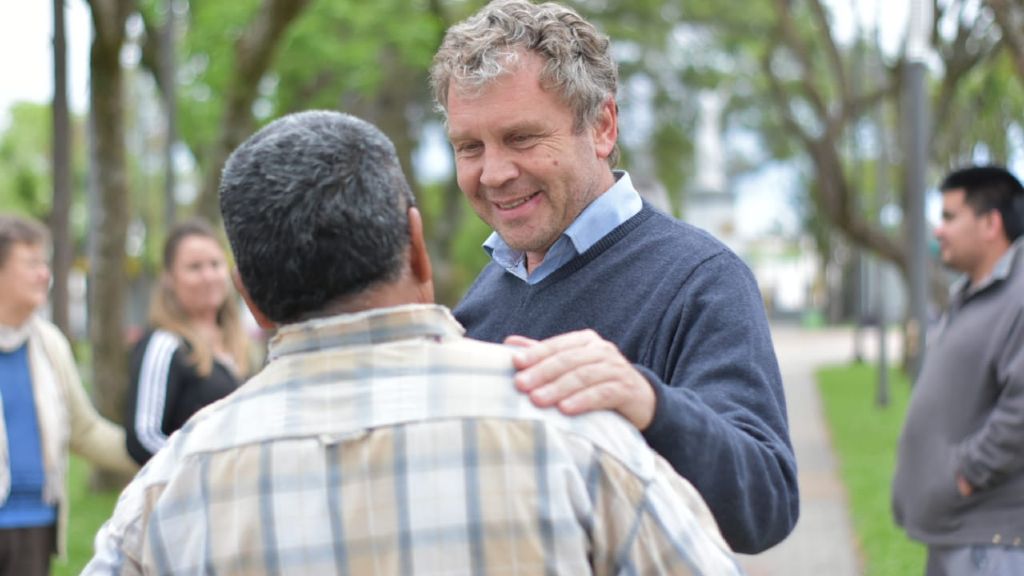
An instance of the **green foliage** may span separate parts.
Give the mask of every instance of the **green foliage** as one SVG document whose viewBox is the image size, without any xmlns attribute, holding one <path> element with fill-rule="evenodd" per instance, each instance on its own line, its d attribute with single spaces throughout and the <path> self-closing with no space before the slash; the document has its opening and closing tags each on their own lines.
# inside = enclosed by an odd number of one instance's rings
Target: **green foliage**
<svg viewBox="0 0 1024 576">
<path fill-rule="evenodd" d="M 970 162 L 978 152 L 988 155 L 990 161 L 1006 165 L 1011 157 L 1008 126 L 1015 125 L 1019 128 L 1024 128 L 1024 93 L 1021 89 L 1023 78 L 1019 77 L 1012 61 L 1005 51 L 992 60 L 990 65 L 973 69 L 962 82 L 943 124 L 942 142 L 946 144 L 945 155 L 955 164 Z"/>
<path fill-rule="evenodd" d="M 33 217 L 45 222 L 49 216 L 52 204 L 53 185 L 51 160 L 52 148 L 52 112 L 49 104 L 15 103 L 8 111 L 7 123 L 0 128 L 0 208 Z M 72 197 L 71 216 L 72 236 L 76 245 L 83 246 L 87 227 L 85 198 L 86 170 L 84 127 L 82 118 L 71 118 L 71 145 L 72 163 L 71 186 Z"/>
<path fill-rule="evenodd" d="M 368 3 L 355 0 L 315 0 L 286 32 L 268 74 L 264 77 L 255 109 L 258 123 L 295 110 L 315 108 L 340 109 L 360 114 L 381 124 L 398 141 L 407 133 L 413 147 L 431 104 L 425 75 L 446 26 L 469 15 L 485 3 L 481 0 L 384 0 Z M 657 0 L 614 0 L 597 4 L 581 1 L 574 5 L 612 38 L 623 87 L 640 74 L 653 84 L 654 132 L 624 145 L 624 159 L 643 156 L 651 170 L 676 202 L 692 176 L 692 134 L 696 112 L 696 92 L 686 87 L 680 71 L 688 69 L 675 36 L 686 14 L 678 5 Z M 218 132 L 235 60 L 235 43 L 260 6 L 258 0 L 225 3 L 190 2 L 186 30 L 179 45 L 179 116 L 182 136 L 201 166 Z M 444 214 L 450 234 L 441 235 L 441 243 L 448 243 L 435 257 L 454 259 L 467 254 L 466 269 L 479 269 L 479 240 L 487 232 L 468 209 L 456 214 Z M 406 114 L 405 122 L 381 122 L 401 113 L 383 103 L 411 97 L 420 114 Z M 161 1 L 142 1 L 150 20 L 162 22 Z M 722 73 L 706 74 L 701 87 L 715 86 Z M 700 57 L 707 61 L 716 61 L 709 44 Z M 463 262 L 447 267 L 457 276 L 461 275 Z"/>
<path fill-rule="evenodd" d="M 455 275 L 454 280 L 455 285 L 461 286 L 460 295 L 465 292 L 471 282 L 477 275 L 491 260 L 482 247 L 483 242 L 491 233 L 490 227 L 474 213 L 471 212 L 464 218 L 455 238 L 455 249 L 452 255 Z M 449 302 L 451 306 L 456 302 Z"/>
<path fill-rule="evenodd" d="M 656 48 L 664 42 L 666 37 L 679 18 L 679 13 L 670 3 L 667 7 L 664 0 L 611 0 L 599 4 L 583 1 L 565 2 L 594 24 L 607 35 L 612 38 L 613 43 L 633 43 L 646 48 Z"/>
<path fill-rule="evenodd" d="M 439 303 L 454 306 L 476 276 L 489 261 L 489 257 L 481 246 L 491 230 L 468 206 L 460 191 L 451 189 L 456 185 L 452 182 L 423 185 L 418 195 L 418 204 L 424 219 L 425 234 L 428 239 L 430 253 L 434 263 L 436 296 Z M 448 238 L 450 246 L 439 246 L 438 241 L 443 238 Z M 453 212 L 450 202 L 457 203 L 457 209 Z M 440 262 L 446 256 L 446 262 Z"/>
<path fill-rule="evenodd" d="M 393 52 L 409 68 L 425 71 L 443 32 L 443 25 L 425 0 L 382 0 L 370 3 L 353 0 L 315 0 L 287 31 L 260 93 L 271 108 L 261 121 L 297 110 L 315 108 L 339 109 L 346 94 L 356 94 L 363 98 L 375 98 L 382 79 L 381 56 Z M 243 0 L 225 3 L 191 2 L 188 30 L 181 48 L 180 96 L 182 135 L 198 158 L 217 134 L 224 97 L 235 61 L 235 43 L 259 7 L 259 0 Z"/>
<path fill-rule="evenodd" d="M 339 108 L 343 94 L 353 93 L 365 98 L 375 98 L 382 79 L 381 57 L 388 53 L 396 54 L 402 63 L 411 69 L 426 70 L 443 30 L 441 23 L 430 11 L 426 2 L 419 1 L 383 0 L 371 3 L 344 0 L 315 2 L 303 17 L 290 28 L 275 67 L 275 72 L 280 79 L 275 96 L 277 114 L 308 108 Z"/>
<path fill-rule="evenodd" d="M 656 176 L 668 191 L 682 191 L 694 171 L 690 169 L 694 151 L 693 140 L 688 136 L 694 132 L 689 123 L 684 124 L 680 121 L 659 122 L 654 132 L 652 149 L 656 160 Z M 673 208 L 676 214 L 685 214 L 682 194 L 669 194 L 674 204 Z"/>
<path fill-rule="evenodd" d="M 49 214 L 52 198 L 52 180 L 50 172 L 51 134 L 51 114 L 49 106 L 29 103 L 17 103 L 9 111 L 10 122 L 0 137 L 0 205 L 6 210 L 12 210 L 43 219 Z"/>
<path fill-rule="evenodd" d="M 111 515 L 118 496 L 117 492 L 93 492 L 89 487 L 90 467 L 78 457 L 72 457 L 70 466 L 68 482 L 69 486 L 70 518 L 67 535 L 67 562 L 54 561 L 52 573 L 56 576 L 68 576 L 80 574 L 85 565 L 93 555 L 93 544 L 95 536 L 100 527 Z"/>
<path fill-rule="evenodd" d="M 825 414 L 840 462 L 842 479 L 848 492 L 855 530 L 864 555 L 866 576 L 881 576 L 923 573 L 925 547 L 909 540 L 903 531 L 894 524 L 890 507 L 890 484 L 894 471 L 897 443 L 910 394 L 909 382 L 903 373 L 894 371 L 890 374 L 891 402 L 887 408 L 875 407 L 874 398 L 878 370 L 874 365 L 860 364 L 826 368 L 819 371 L 817 377 Z"/>
<path fill-rule="evenodd" d="M 223 98 L 227 91 L 235 61 L 235 45 L 249 20 L 255 15 L 260 4 L 260 0 L 238 0 L 230 2 L 189 2 L 189 19 L 187 31 L 179 45 L 179 104 L 182 112 L 179 117 L 181 136 L 200 162 L 207 148 L 215 139 L 222 115 Z"/>
</svg>

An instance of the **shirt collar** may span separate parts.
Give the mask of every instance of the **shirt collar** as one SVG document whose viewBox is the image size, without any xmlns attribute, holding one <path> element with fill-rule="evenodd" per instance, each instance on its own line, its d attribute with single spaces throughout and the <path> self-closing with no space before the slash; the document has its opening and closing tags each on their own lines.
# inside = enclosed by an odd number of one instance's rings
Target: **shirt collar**
<svg viewBox="0 0 1024 576">
<path fill-rule="evenodd" d="M 642 210 L 642 199 L 632 184 L 628 171 L 613 171 L 616 181 L 613 186 L 590 203 L 560 236 L 568 238 L 577 254 L 583 253 L 615 228 Z M 492 232 L 483 244 L 484 248 L 496 263 L 506 269 L 516 268 L 523 261 L 524 253 L 507 245 L 497 232 Z"/>
<path fill-rule="evenodd" d="M 340 347 L 376 344 L 414 338 L 428 338 L 439 340 L 462 337 L 464 329 L 455 319 L 447 308 L 438 305 L 410 304 L 314 319 L 281 327 L 268 344 L 268 357 L 270 361 L 286 355 L 311 352 Z"/>
</svg>

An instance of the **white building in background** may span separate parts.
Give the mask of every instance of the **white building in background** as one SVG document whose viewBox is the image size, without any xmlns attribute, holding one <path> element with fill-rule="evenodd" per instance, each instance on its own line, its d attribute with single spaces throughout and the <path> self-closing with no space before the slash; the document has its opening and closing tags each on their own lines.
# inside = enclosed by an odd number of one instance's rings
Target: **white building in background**
<svg viewBox="0 0 1024 576">
<path fill-rule="evenodd" d="M 742 252 L 737 233 L 735 193 L 729 187 L 722 124 L 722 116 L 726 98 L 720 92 L 706 91 L 699 96 L 700 113 L 695 144 L 695 175 L 693 188 L 687 196 L 684 208 L 684 221 L 708 231 L 735 251 Z"/>
<path fill-rule="evenodd" d="M 821 305 L 821 291 L 818 285 L 821 277 L 820 262 L 811 239 L 795 231 L 784 233 L 781 227 L 773 233 L 767 232 L 754 236 L 744 235 L 740 229 L 738 197 L 729 175 L 726 158 L 727 150 L 723 127 L 723 115 L 728 96 L 718 91 L 705 91 L 699 97 L 700 116 L 696 134 L 695 149 L 694 184 L 687 196 L 684 208 L 684 220 L 709 232 L 736 252 L 750 267 L 758 281 L 768 313 L 786 316 L 796 316 Z"/>
<path fill-rule="evenodd" d="M 821 261 L 816 252 L 813 240 L 806 235 L 797 240 L 767 235 L 749 243 L 749 252 L 742 255 L 757 279 L 767 311 L 770 315 L 795 316 L 812 309 L 820 309 L 826 296 L 821 281 Z"/>
</svg>

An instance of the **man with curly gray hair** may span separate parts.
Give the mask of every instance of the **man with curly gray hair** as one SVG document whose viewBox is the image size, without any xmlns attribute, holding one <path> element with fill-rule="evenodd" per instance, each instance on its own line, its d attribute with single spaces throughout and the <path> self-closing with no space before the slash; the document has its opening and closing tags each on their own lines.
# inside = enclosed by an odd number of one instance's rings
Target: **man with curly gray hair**
<svg viewBox="0 0 1024 576">
<path fill-rule="evenodd" d="M 799 514 L 795 459 L 789 438 L 782 383 L 760 295 L 750 270 L 739 258 L 707 233 L 673 219 L 642 200 L 625 171 L 614 171 L 618 156 L 617 70 L 609 52 L 609 39 L 573 10 L 555 3 L 533 4 L 523 0 L 497 0 L 448 31 L 432 65 L 431 84 L 454 151 L 458 184 L 476 213 L 495 230 L 483 245 L 492 258 L 454 312 L 473 338 L 518 345 L 516 386 L 541 407 L 555 406 L 570 415 L 599 410 L 615 410 L 642 432 L 646 441 L 699 489 L 711 508 L 727 541 L 739 552 L 757 553 L 789 535 Z"/>
</svg>

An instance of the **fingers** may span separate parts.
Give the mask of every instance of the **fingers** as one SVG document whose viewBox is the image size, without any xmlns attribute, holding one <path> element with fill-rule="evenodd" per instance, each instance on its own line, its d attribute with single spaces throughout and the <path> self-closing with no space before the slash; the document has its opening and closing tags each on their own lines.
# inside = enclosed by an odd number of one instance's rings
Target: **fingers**
<svg viewBox="0 0 1024 576">
<path fill-rule="evenodd" d="M 516 387 L 525 392 L 554 384 L 559 389 L 569 389 L 580 384 L 594 384 L 594 379 L 599 377 L 599 373 L 593 373 L 596 365 L 606 362 L 614 362 L 618 352 L 608 343 L 591 343 L 575 347 L 560 349 L 541 343 L 516 352 L 517 354 L 530 355 L 524 366 L 517 366 L 519 370 L 515 377 Z M 585 381 L 579 381 L 586 377 Z"/>
<path fill-rule="evenodd" d="M 963 497 L 967 497 L 971 496 L 973 492 L 973 488 L 971 485 L 962 475 L 958 474 L 956 479 L 957 481 L 957 487 L 959 492 Z"/>
<path fill-rule="evenodd" d="M 519 347 L 525 347 L 533 345 L 539 343 L 539 341 L 523 336 L 515 335 L 511 335 L 504 340 L 504 344 Z"/>
<path fill-rule="evenodd" d="M 574 389 L 566 396 L 557 402 L 557 408 L 564 413 L 571 416 L 598 410 L 609 410 L 617 412 L 628 420 L 639 430 L 645 430 L 652 422 L 655 410 L 656 396 L 650 383 L 630 365 L 612 367 L 606 372 L 592 371 L 595 376 L 592 382 L 586 383 L 586 378 L 581 379 L 582 384 Z M 551 386 L 538 389 L 530 394 L 532 399 Z M 534 400 L 535 404 L 541 406 L 546 405 Z"/>
<path fill-rule="evenodd" d="M 609 380 L 602 383 L 582 388 L 561 401 L 557 405 L 558 409 L 567 415 L 575 415 L 598 410 L 616 410 L 625 403 L 627 395 L 627 389 L 614 380 Z"/>
<path fill-rule="evenodd" d="M 557 406 L 565 414 L 574 415 L 597 410 L 616 410 L 642 430 L 648 426 L 653 417 L 656 398 L 651 385 L 621 353 L 615 345 L 601 338 L 591 329 L 553 337 L 539 342 L 518 336 L 509 337 L 504 343 L 523 347 L 515 350 L 513 363 L 519 371 L 515 377 L 515 386 L 521 391 L 529 394 L 532 401 L 539 407 Z"/>
<path fill-rule="evenodd" d="M 528 368 L 556 354 L 584 347 L 588 345 L 604 342 L 596 332 L 590 329 L 567 333 L 538 341 L 519 336 L 510 336 L 505 340 L 505 344 L 518 344 L 523 343 L 526 347 L 515 352 L 513 362 L 516 368 L 521 369 Z"/>
<path fill-rule="evenodd" d="M 575 365 L 569 368 L 552 373 L 553 377 L 540 380 L 530 380 L 536 383 L 533 387 L 519 387 L 521 391 L 529 393 L 532 400 L 539 406 L 544 407 L 559 404 L 580 392 L 605 384 L 619 382 L 629 377 L 622 366 L 600 362 L 599 356 L 593 355 L 592 361 Z M 536 368 L 548 368 L 551 364 L 544 364 Z M 551 361 L 553 365 L 558 361 Z"/>
</svg>

